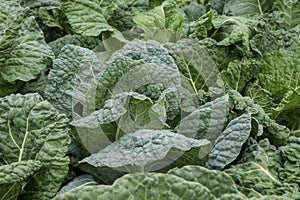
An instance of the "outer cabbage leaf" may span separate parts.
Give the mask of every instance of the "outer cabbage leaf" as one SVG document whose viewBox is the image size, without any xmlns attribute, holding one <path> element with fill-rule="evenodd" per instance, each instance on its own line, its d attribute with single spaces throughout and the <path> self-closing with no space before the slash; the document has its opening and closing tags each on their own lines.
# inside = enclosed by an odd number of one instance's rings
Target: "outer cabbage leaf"
<svg viewBox="0 0 300 200">
<path fill-rule="evenodd" d="M 299 79 L 300 57 L 296 53 L 298 52 L 297 49 L 294 49 L 295 53 L 288 50 L 283 50 L 283 49 L 276 52 L 266 54 L 261 60 L 261 66 L 262 70 L 260 74 L 257 75 L 258 80 L 258 84 L 271 93 L 272 96 L 276 102 L 280 101 L 283 97 L 287 90 L 291 88 L 295 88 L 296 89 L 299 85 Z"/>
<path fill-rule="evenodd" d="M 45 91 L 45 98 L 57 108 L 61 112 L 65 114 L 69 117 L 73 115 L 76 119 L 80 116 L 87 115 L 94 111 L 93 104 L 94 99 L 92 99 L 95 90 L 96 84 L 92 81 L 96 81 L 96 75 L 101 72 L 104 67 L 97 58 L 95 54 L 91 51 L 87 49 L 78 46 L 70 45 L 66 45 L 62 50 L 59 56 L 55 59 L 53 67 L 50 71 L 48 78 L 48 82 Z"/>
<path fill-rule="evenodd" d="M 203 39 L 209 37 L 216 40 L 218 42 L 217 45 L 224 46 L 236 46 L 236 52 L 247 56 L 250 55 L 250 48 L 249 41 L 252 36 L 253 32 L 253 27 L 256 25 L 257 21 L 255 20 L 240 16 L 230 16 L 214 14 L 212 12 L 208 12 L 190 25 L 188 35 L 190 35 L 194 38 Z"/>
<path fill-rule="evenodd" d="M 33 174 L 41 168 L 41 162 L 32 160 L 30 160 L 26 161 L 14 162 L 7 165 L 4 165 L 0 166 L 0 195 L 1 199 L 7 199 L 11 200 L 14 199 L 18 199 L 18 195 L 19 195 L 21 191 L 22 183 L 26 182 Z"/>
<path fill-rule="evenodd" d="M 230 194 L 235 194 L 245 198 L 245 196 L 241 193 L 238 190 L 235 183 L 229 175 L 224 172 L 222 172 L 218 170 L 210 170 L 206 168 L 200 166 L 196 166 L 188 165 L 181 168 L 175 168 L 169 171 L 168 174 L 172 174 L 180 177 L 185 179 L 186 180 L 190 181 L 197 182 L 209 189 L 212 194 L 217 198 L 224 199 L 223 195 Z"/>
<path fill-rule="evenodd" d="M 155 104 L 147 97 L 134 92 L 122 93 L 115 96 L 106 102 L 103 108 L 94 112 L 90 115 L 74 121 L 70 123 L 77 128 L 82 144 L 86 147 L 89 152 L 94 153 L 105 147 L 107 144 L 103 138 L 104 137 L 108 137 L 112 141 L 116 141 L 126 133 L 130 133 L 143 128 L 150 129 L 160 129 L 164 127 L 167 116 L 165 107 L 162 102 L 159 101 Z"/>
<path fill-rule="evenodd" d="M 126 92 L 135 91 L 141 87 L 149 84 L 160 83 L 166 88 L 177 87 L 180 85 L 180 75 L 176 65 L 172 57 L 168 55 L 168 51 L 157 42 L 150 40 L 145 42 L 145 41 L 136 40 L 126 45 L 120 50 L 113 54 L 107 63 L 107 67 L 101 76 L 99 76 L 96 94 L 96 108 L 101 109 L 105 101 L 110 98 L 112 94 L 116 94 Z M 143 79 L 139 78 L 143 76 Z"/>
<path fill-rule="evenodd" d="M 66 35 L 66 36 L 59 38 L 56 40 L 49 43 L 49 45 L 57 58 L 58 54 L 59 55 L 62 49 L 65 45 L 70 44 L 83 47 L 83 48 L 94 49 L 99 43 L 100 42 L 98 38 L 96 37 L 88 37 L 80 35 Z"/>
<path fill-rule="evenodd" d="M 83 1 L 77 0 L 62 0 L 62 6 L 69 21 L 69 22 L 76 33 L 86 36 L 97 36 L 101 33 L 105 31 L 113 31 L 113 28 L 109 26 L 105 18 L 102 13 L 103 13 L 100 4 L 98 0 L 87 0 Z"/>
<path fill-rule="evenodd" d="M 210 151 L 209 159 L 207 163 L 207 167 L 211 169 L 222 169 L 236 159 L 240 153 L 243 145 L 250 136 L 251 128 L 251 115 L 247 114 L 243 114 L 229 122 L 226 128 L 222 133 L 217 139 L 215 144 L 211 152 Z"/>
<path fill-rule="evenodd" d="M 136 39 L 127 44 L 121 49 L 113 54 L 108 62 L 112 62 L 116 59 L 121 56 L 125 56 L 130 58 L 134 60 L 138 60 L 147 63 L 163 64 L 167 65 L 172 68 L 177 68 L 176 64 L 174 63 L 174 59 L 170 56 L 168 50 L 159 43 L 157 41 L 151 40 L 144 41 Z"/>
<path fill-rule="evenodd" d="M 190 157 L 189 154 L 193 154 L 197 156 L 190 155 L 195 159 L 188 160 L 193 164 L 199 163 L 201 159 L 206 156 L 209 152 L 206 151 L 207 148 L 210 148 L 211 144 L 208 140 L 197 140 L 185 137 L 185 136 L 166 130 L 151 130 L 143 129 L 130 134 L 125 135 L 118 140 L 97 153 L 83 159 L 80 163 L 81 168 L 93 174 L 98 173 L 97 176 L 101 179 L 101 172 L 102 168 L 106 168 L 108 167 L 125 172 L 138 172 L 153 171 L 164 168 L 180 157 Z M 88 165 L 95 167 L 96 168 L 89 168 Z M 108 173 L 104 169 L 102 173 Z M 206 150 L 202 153 L 202 148 Z"/>
<path fill-rule="evenodd" d="M 216 138 L 220 135 L 222 131 L 227 118 L 228 110 L 228 95 L 224 96 L 216 99 L 200 107 L 187 116 L 181 120 L 179 124 L 176 128 L 177 133 L 184 135 L 187 137 L 198 139 L 207 139 L 213 143 L 214 143 Z"/>
<path fill-rule="evenodd" d="M 14 162 L 7 165 L 1 165 L 0 168 L 0 185 L 6 184 L 10 184 L 18 182 L 21 182 L 25 180 L 32 175 L 41 168 L 41 162 L 39 161 L 32 160 L 28 160 L 26 161 Z M 1 194 L 3 192 L 2 190 Z"/>
<path fill-rule="evenodd" d="M 250 46 L 249 41 L 252 36 L 253 32 L 252 28 L 257 22 L 254 20 L 249 19 L 244 17 L 236 17 L 221 15 L 223 16 L 217 16 L 212 19 L 212 23 L 215 29 L 218 29 L 210 36 L 218 41 L 218 45 L 223 46 L 227 46 L 234 45 L 240 53 L 247 56 L 250 55 Z"/>
<path fill-rule="evenodd" d="M 61 21 L 60 18 L 62 14 L 61 13 L 61 8 L 60 10 L 61 5 L 59 3 L 59 6 L 55 6 L 43 7 L 39 8 L 38 14 L 40 19 L 42 20 L 43 24 L 44 24 L 49 27 L 58 28 L 61 32 L 64 28 L 60 21 Z"/>
<path fill-rule="evenodd" d="M 184 14 L 178 12 L 178 6 L 176 1 L 172 0 L 168 0 L 163 2 L 161 6 L 158 6 L 146 12 L 137 12 L 133 18 L 134 23 L 136 24 L 137 28 L 142 28 L 149 35 L 151 31 L 152 30 L 148 28 L 168 29 L 172 30 L 176 32 L 180 32 L 182 30 L 184 22 L 184 18 L 185 18 Z"/>
<path fill-rule="evenodd" d="M 0 99 L 0 139 L 1 143 L 0 147 L 1 155 L 1 159 L 7 164 L 29 160 L 33 160 L 41 162 L 41 167 L 39 171 L 33 175 L 25 182 L 19 193 L 21 199 L 48 199 L 54 196 L 68 172 L 68 166 L 69 160 L 65 157 L 70 141 L 66 128 L 67 126 L 67 120 L 65 116 L 58 113 L 47 101 L 43 101 L 41 97 L 37 94 L 33 94 L 19 95 L 11 95 Z"/>
<path fill-rule="evenodd" d="M 270 12 L 272 8 L 273 4 L 274 1 L 270 0 L 227 0 L 224 6 L 223 14 L 228 15 L 238 16 L 249 17 L 256 16 L 254 15 L 259 14 L 261 15 L 267 12 Z"/>
<path fill-rule="evenodd" d="M 53 54 L 49 46 L 45 43 L 43 33 L 40 29 L 30 11 L 28 8 L 23 8 L 15 2 L 9 1 L 1 1 L 0 6 L 3 11 L 0 15 L 0 47 L 1 45 L 0 54 L 0 84 L 3 85 L 8 86 L 9 90 L 3 89 L 0 90 L 0 94 L 3 96 L 17 90 L 20 86 L 19 81 L 26 82 L 35 79 L 46 67 L 49 60 L 53 58 Z"/>
<path fill-rule="evenodd" d="M 116 28 L 120 31 L 125 31 L 131 29 L 135 27 L 135 25 L 133 21 L 133 18 L 136 12 L 140 11 L 141 12 L 145 11 L 149 9 L 149 4 L 153 1 L 145 0 L 121 0 L 112 2 L 112 1 L 107 0 L 103 0 L 102 2 L 101 0 L 101 7 L 105 7 L 105 9 L 107 13 L 104 14 L 108 15 L 105 17 L 108 19 L 108 23 L 112 26 Z"/>
<path fill-rule="evenodd" d="M 56 196 L 55 200 L 61 200 L 63 199 L 74 200 L 79 198 L 83 200 L 93 199 L 98 200 L 105 199 L 109 200 L 130 199 L 146 199 L 144 200 L 153 199 L 180 200 L 203 199 L 214 200 L 215 198 L 209 191 L 208 189 L 199 183 L 188 181 L 182 178 L 170 174 L 152 173 L 139 173 L 135 174 L 129 174 L 122 177 L 115 181 L 113 185 L 109 186 L 105 185 L 93 186 L 87 186 L 75 189 L 67 193 L 60 195 Z"/>
<path fill-rule="evenodd" d="M 17 199 L 21 191 L 22 183 L 26 182 L 33 174 L 41 168 L 41 164 L 39 161 L 30 160 L 26 161 L 15 162 L 8 165 L 4 165 L 0 166 L 0 195 L 1 199 L 7 199 L 11 200 L 13 199 Z"/>
</svg>

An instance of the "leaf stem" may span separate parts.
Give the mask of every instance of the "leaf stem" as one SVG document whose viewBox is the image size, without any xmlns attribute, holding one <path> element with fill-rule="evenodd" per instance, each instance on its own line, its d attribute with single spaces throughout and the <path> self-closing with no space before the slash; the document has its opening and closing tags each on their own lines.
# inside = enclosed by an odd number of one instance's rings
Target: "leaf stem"
<svg viewBox="0 0 300 200">
<path fill-rule="evenodd" d="M 22 158 L 23 153 L 25 148 L 25 144 L 29 133 L 28 130 L 29 122 L 27 117 L 26 124 L 26 129 L 24 137 L 22 144 L 22 147 L 21 147 L 18 161 L 20 162 Z"/>
<path fill-rule="evenodd" d="M 258 4 L 258 7 L 261 15 L 263 15 L 263 12 L 261 7 L 260 0 L 257 0 Z"/>
</svg>

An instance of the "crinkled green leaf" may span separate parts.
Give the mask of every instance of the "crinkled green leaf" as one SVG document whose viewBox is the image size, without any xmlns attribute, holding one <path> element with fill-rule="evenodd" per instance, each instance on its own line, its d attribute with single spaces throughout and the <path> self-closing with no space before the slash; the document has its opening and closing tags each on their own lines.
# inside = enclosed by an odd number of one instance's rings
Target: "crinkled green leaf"
<svg viewBox="0 0 300 200">
<path fill-rule="evenodd" d="M 279 148 L 284 158 L 293 162 L 299 162 L 300 160 L 300 139 L 297 137 L 293 137 L 295 136 L 288 138 L 288 144 Z"/>
<path fill-rule="evenodd" d="M 274 2 L 275 1 L 269 0 L 231 0 L 225 2 L 223 13 L 226 15 L 240 16 L 249 17 L 259 14 L 261 15 L 267 12 L 270 12 L 271 9 Z"/>
<path fill-rule="evenodd" d="M 250 55 L 250 46 L 249 41 L 252 36 L 253 32 L 253 26 L 257 24 L 257 21 L 255 20 L 240 16 L 233 16 L 219 15 L 214 13 L 210 11 L 201 17 L 196 21 L 190 25 L 188 33 L 190 35 L 194 38 L 203 39 L 209 37 L 214 39 L 218 42 L 217 45 L 224 46 L 232 46 L 236 47 L 236 52 L 246 56 Z"/>
<path fill-rule="evenodd" d="M 150 30 L 148 28 L 168 29 L 179 32 L 182 29 L 184 20 L 184 14 L 178 12 L 177 7 L 176 1 L 168 0 L 169 1 L 164 1 L 161 6 L 158 6 L 146 12 L 137 12 L 133 18 L 134 23 L 136 24 L 137 28 L 141 28 L 145 30 L 148 35 Z"/>
<path fill-rule="evenodd" d="M 261 125 L 264 127 L 263 137 L 268 137 L 271 143 L 275 145 L 276 146 L 280 146 L 286 143 L 288 137 L 290 133 L 289 129 L 285 126 L 281 125 L 277 123 L 267 115 L 261 106 L 253 102 L 255 101 L 249 97 L 244 97 L 236 91 L 234 90 L 230 90 L 229 89 L 228 94 L 230 98 L 231 105 L 231 109 L 233 109 L 237 112 L 242 114 L 243 113 L 247 113 L 252 115 L 259 123 Z"/>
<path fill-rule="evenodd" d="M 254 60 L 247 59 L 240 61 L 236 60 L 229 63 L 227 68 L 222 71 L 222 77 L 226 83 L 229 87 L 238 91 L 241 92 L 245 87 L 248 83 L 255 75 L 259 73 L 260 69 L 256 61 Z"/>
<path fill-rule="evenodd" d="M 188 29 L 188 35 L 189 35 L 194 38 L 203 39 L 209 36 L 210 32 L 213 28 L 212 18 L 216 16 L 216 14 L 212 14 L 214 13 L 210 11 L 203 15 L 199 18 L 190 24 L 189 28 Z"/>
<path fill-rule="evenodd" d="M 70 44 L 87 48 L 92 50 L 93 49 L 99 44 L 99 39 L 95 37 L 88 37 L 80 35 L 66 35 L 66 36 L 59 38 L 56 40 L 49 43 L 49 45 L 57 58 L 62 49 L 65 45 Z"/>
<path fill-rule="evenodd" d="M 133 18 L 136 12 L 142 12 L 147 10 L 150 4 L 149 0 L 124 0 L 114 1 L 114 2 L 107 0 L 105 0 L 101 2 L 101 6 L 106 8 L 107 13 L 108 17 L 107 18 L 110 25 L 116 28 L 120 31 L 125 31 L 131 29 L 135 27 L 135 25 L 133 21 Z"/>
<path fill-rule="evenodd" d="M 102 196 L 103 195 L 107 192 L 108 192 L 111 187 L 110 185 L 99 185 L 95 186 L 85 186 L 74 188 L 71 190 L 61 194 L 56 195 L 54 199 L 53 197 L 53 200 L 76 200 L 79 198 L 82 200 L 90 200 L 91 198 L 95 200 L 101 200 Z"/>
<path fill-rule="evenodd" d="M 175 168 L 169 171 L 168 174 L 172 174 L 183 178 L 186 180 L 195 182 L 199 183 L 209 189 L 212 194 L 217 198 L 225 199 L 222 197 L 227 194 L 236 194 L 241 196 L 239 197 L 243 197 L 243 196 L 238 190 L 235 183 L 229 175 L 224 172 L 223 172 L 216 170 L 210 170 L 206 168 L 199 166 L 195 166 L 189 165 L 191 166 L 186 166 L 182 168 Z"/>
<path fill-rule="evenodd" d="M 85 200 L 92 198 L 96 200 L 105 199 L 109 200 L 130 199 L 167 199 L 178 200 L 205 199 L 214 200 L 215 198 L 209 191 L 207 188 L 198 183 L 186 180 L 182 178 L 170 174 L 152 173 L 138 173 L 136 174 L 128 174 L 117 180 L 110 186 L 106 185 L 92 186 L 86 186 L 81 188 L 75 189 L 67 193 L 60 195 L 56 196 L 55 200 L 66 199 L 70 200 L 74 200 L 79 198 Z"/>
<path fill-rule="evenodd" d="M 100 109 L 104 106 L 104 102 L 110 98 L 113 92 L 112 91 L 114 88 L 115 84 L 117 84 L 120 78 L 129 71 L 136 68 L 142 63 L 139 61 L 135 61 L 129 58 L 125 57 L 118 57 L 112 62 L 107 64 L 107 66 L 103 71 L 97 78 L 98 84 L 97 83 L 96 98 L 96 108 Z"/>
<path fill-rule="evenodd" d="M 176 127 L 177 133 L 184 135 L 187 137 L 198 139 L 207 139 L 213 143 L 214 143 L 215 139 L 220 135 L 222 131 L 227 118 L 228 110 L 228 96 L 226 95 L 216 99 L 200 107 L 184 118 L 180 122 L 178 126 Z"/>
<path fill-rule="evenodd" d="M 281 164 L 282 160 L 280 153 L 280 152 L 275 146 L 270 144 L 268 140 L 268 139 L 261 140 L 258 142 L 252 139 L 248 142 L 246 149 L 245 150 L 241 156 L 241 160 L 238 162 L 244 162 L 242 163 L 249 162 L 254 162 L 269 170 L 272 174 L 277 174 L 279 169 L 281 168 Z"/>
<path fill-rule="evenodd" d="M 271 115 L 272 112 L 274 112 L 272 108 L 276 106 L 275 102 L 274 104 L 274 100 L 271 96 L 271 93 L 263 88 L 259 85 L 258 86 L 257 81 L 252 82 L 254 83 L 249 83 L 246 88 L 245 95 L 245 96 L 249 96 L 257 103 L 262 107 L 264 111 L 267 115 Z"/>
<path fill-rule="evenodd" d="M 39 29 L 33 17 L 28 17 L 23 23 L 21 28 L 15 32 L 11 34 L 16 38 L 10 41 L 11 44 L 13 44 L 11 48 L 3 49 L 2 54 L 3 63 L 1 62 L 2 67 L 1 71 L 1 75 L 4 80 L 10 83 L 14 83 L 16 80 L 27 81 L 34 79 L 39 75 L 39 73 L 45 69 L 48 61 L 53 56 L 51 50 L 44 41 L 42 32 Z M 3 37 L 1 41 L 5 42 L 7 38 Z M 6 30 L 6 32 L 10 32 L 10 30 Z M 28 31 L 28 26 L 30 28 Z"/>
<path fill-rule="evenodd" d="M 289 195 L 295 192 L 297 192 L 298 188 L 292 185 L 287 184 L 279 181 L 277 174 L 272 173 L 269 168 L 263 166 L 255 162 L 248 162 L 232 166 L 230 169 L 226 170 L 227 173 L 229 173 L 237 184 L 260 193 L 263 195 L 277 195 L 282 196 Z M 243 190 L 243 193 L 247 195 L 247 190 Z"/>
<path fill-rule="evenodd" d="M 211 169 L 222 169 L 236 159 L 240 153 L 243 145 L 250 135 L 251 129 L 251 115 L 247 114 L 243 114 L 229 122 L 226 128 L 222 133 L 217 139 L 215 145 L 210 153 L 209 160 L 207 163 L 207 167 Z"/>
<path fill-rule="evenodd" d="M 141 87 L 150 83 L 162 83 L 166 88 L 175 86 L 180 84 L 180 76 L 176 66 L 171 56 L 169 56 L 167 50 L 161 46 L 157 41 L 144 41 L 136 40 L 126 45 L 120 50 L 113 54 L 107 63 L 107 67 L 99 77 L 98 80 L 98 84 L 96 94 L 96 106 L 98 109 L 102 108 L 104 102 L 110 98 L 112 94 L 134 91 Z M 145 64 L 147 63 L 153 63 L 151 64 Z M 139 77 L 145 77 L 142 79 Z"/>
<path fill-rule="evenodd" d="M 168 49 L 167 49 L 159 43 L 157 41 L 151 40 L 144 41 L 136 39 L 127 44 L 120 50 L 114 53 L 110 59 L 110 62 L 112 62 L 117 58 L 121 56 L 125 56 L 130 58 L 134 60 L 137 60 L 142 61 L 148 63 L 163 64 L 167 65 L 171 68 L 177 68 L 176 63 L 175 65 L 174 60 L 169 54 Z"/>
<path fill-rule="evenodd" d="M 7 165 L 4 165 L 0 166 L 0 195 L 1 199 L 6 199 L 8 200 L 17 199 L 20 194 L 22 185 L 23 184 L 36 172 L 41 169 L 41 163 L 40 161 L 32 160 L 28 160 L 26 161 L 14 162 Z"/>
<path fill-rule="evenodd" d="M 9 84 L 15 85 L 16 91 L 19 86 L 18 81 L 29 81 L 35 79 L 46 67 L 49 60 L 53 58 L 53 54 L 51 50 L 45 42 L 43 34 L 36 22 L 31 12 L 28 8 L 22 8 L 18 3 L 10 1 L 2 1 L 0 4 L 2 11 L 0 15 L 0 47 L 1 45 L 0 54 L 0 73 L 2 85 Z M 9 94 L 10 90 L 7 91 L 2 89 L 0 93 Z"/>
<path fill-rule="evenodd" d="M 255 190 L 263 195 L 277 195 L 291 198 L 294 193 L 297 197 L 298 188 L 297 183 L 299 183 L 299 180 L 296 175 L 300 172 L 297 167 L 298 166 L 295 162 L 291 171 L 291 162 L 286 155 L 292 155 L 287 152 L 296 152 L 295 156 L 299 152 L 293 147 L 295 143 L 293 143 L 294 140 L 292 136 L 288 141 L 289 143 L 285 146 L 279 147 L 280 151 L 274 146 L 269 143 L 267 139 L 262 140 L 258 142 L 252 139 L 249 142 L 245 151 L 241 156 L 240 164 L 233 166 L 225 171 L 230 174 L 237 184 L 243 187 L 242 192 L 248 196 L 252 196 L 251 190 Z M 284 159 L 288 159 L 285 162 Z"/>
<path fill-rule="evenodd" d="M 12 184 L 17 182 L 21 182 L 25 180 L 32 175 L 41 168 L 41 162 L 37 160 L 38 161 L 32 160 L 26 160 L 28 161 L 13 162 L 7 165 L 4 165 L 0 166 L 0 185 L 8 184 Z M 0 193 L 2 193 L 1 191 L 0 189 Z"/>
<path fill-rule="evenodd" d="M 56 0 L 20 0 L 22 6 L 24 7 L 28 7 L 32 9 L 37 8 L 50 6 L 54 6 L 56 7 L 60 6 L 60 2 Z"/>
<path fill-rule="evenodd" d="M 8 200 L 17 200 L 20 193 L 21 184 L 19 183 L 13 183 L 15 184 L 1 185 L 0 193 L 0 197 L 3 199 Z"/>
<path fill-rule="evenodd" d="M 223 0 L 211 0 L 211 7 L 215 10 L 220 14 L 223 13 L 223 8 L 225 4 L 225 1 Z"/>
<path fill-rule="evenodd" d="M 299 177 L 300 169 L 300 139 L 297 137 L 290 137 L 288 140 L 288 144 L 279 148 L 280 151 L 282 156 L 285 160 L 284 165 L 282 170 L 281 168 L 279 172 L 279 176 L 284 182 L 291 183 L 295 183 L 299 185 L 300 181 Z"/>
<path fill-rule="evenodd" d="M 270 29 L 271 28 L 266 28 L 266 30 L 263 30 L 261 34 L 256 34 L 250 41 L 250 45 L 252 49 L 253 50 L 257 52 L 262 56 L 271 52 L 275 52 L 278 51 L 278 47 L 281 48 L 287 49 L 291 48 L 292 49 L 298 46 L 299 46 L 300 42 L 298 36 L 299 35 L 298 31 L 294 29 L 286 30 L 282 29 L 273 31 L 274 28 Z M 269 18 L 273 17 L 274 16 L 269 16 Z"/>
<path fill-rule="evenodd" d="M 38 14 L 41 19 L 43 23 L 49 27 L 54 27 L 58 28 L 62 31 L 64 28 L 62 24 L 61 25 L 61 20 L 60 18 L 62 17 L 60 6 L 59 7 L 53 6 L 49 6 L 47 7 L 43 7 L 39 8 Z"/>
<path fill-rule="evenodd" d="M 96 85 L 93 81 L 97 80 L 95 76 L 102 71 L 104 67 L 97 58 L 95 54 L 91 51 L 85 48 L 77 46 L 71 45 L 66 45 L 62 50 L 59 56 L 55 59 L 53 67 L 50 71 L 48 78 L 48 82 L 45 91 L 45 98 L 57 108 L 61 112 L 65 114 L 69 117 L 73 116 L 75 117 L 87 115 L 94 111 L 93 104 L 94 99 L 93 98 Z"/>
<path fill-rule="evenodd" d="M 228 63 L 236 58 L 237 55 L 231 54 L 230 53 L 229 47 L 222 46 L 218 46 L 216 40 L 209 38 L 205 38 L 201 40 L 200 39 L 199 43 L 202 47 L 203 46 L 208 53 L 212 60 L 214 60 L 215 64 L 220 72 L 224 69 L 227 68 Z"/>
<path fill-rule="evenodd" d="M 212 21 L 214 28 L 217 29 L 211 37 L 212 37 L 218 41 L 218 45 L 223 46 L 227 46 L 234 45 L 237 49 L 240 52 L 244 55 L 250 55 L 250 46 L 249 41 L 252 35 L 252 27 L 256 22 L 250 19 L 243 17 L 237 17 L 229 16 L 221 15 L 223 16 L 218 16 L 213 18 Z"/>
<path fill-rule="evenodd" d="M 65 156 L 70 140 L 66 130 L 67 124 L 67 120 L 65 116 L 58 113 L 47 101 L 43 101 L 41 97 L 37 94 L 19 95 L 11 95 L 0 99 L 0 139 L 1 143 L 0 148 L 1 154 L 1 158 L 6 164 L 30 160 L 40 161 L 42 166 L 40 170 L 30 178 L 20 192 L 21 198 L 26 199 L 46 199 L 54 196 L 68 172 L 68 166 L 69 160 Z"/>
<path fill-rule="evenodd" d="M 108 146 L 104 149 L 82 160 L 80 163 L 94 166 L 99 173 L 102 167 L 108 167 L 127 172 L 152 171 L 166 167 L 182 155 L 185 151 L 189 151 L 194 154 L 198 155 L 199 160 L 206 155 L 201 155 L 201 149 L 211 145 L 208 140 L 197 140 L 185 137 L 185 136 L 166 130 L 155 130 L 143 129 L 130 134 L 126 134 L 117 141 Z M 192 164 L 198 160 L 191 160 Z"/>
<path fill-rule="evenodd" d="M 287 29 L 292 28 L 300 24 L 300 12 L 299 14 L 300 7 L 299 2 L 298 2 L 294 0 L 283 0 L 279 1 L 276 1 L 274 4 L 274 10 L 277 10 L 283 13 L 284 13 L 284 18 L 286 25 Z"/>
<path fill-rule="evenodd" d="M 101 34 L 102 32 L 107 31 L 113 31 L 112 27 L 109 26 L 107 22 L 102 13 L 103 13 L 100 4 L 98 0 L 87 0 L 83 1 L 77 0 L 62 0 L 62 6 L 69 21 L 69 22 L 76 33 L 81 34 L 85 36 L 97 36 Z"/>
<path fill-rule="evenodd" d="M 283 98 L 282 99 L 276 107 L 272 109 L 274 118 L 275 119 L 280 123 L 285 125 L 293 130 L 299 130 L 300 128 L 300 121 L 298 117 L 300 112 L 299 104 L 300 98 L 300 88 L 297 87 L 297 90 L 292 89 L 287 91 Z"/>
<path fill-rule="evenodd" d="M 262 69 L 260 74 L 258 74 L 259 85 L 260 85 L 265 89 L 270 92 L 275 101 L 276 102 L 280 101 L 283 97 L 287 90 L 287 89 L 294 88 L 296 89 L 299 85 L 299 76 L 300 58 L 297 54 L 298 51 L 293 52 L 288 50 L 279 50 L 279 51 L 267 54 L 260 60 Z"/>
<path fill-rule="evenodd" d="M 200 4 L 199 4 L 196 2 L 191 2 L 187 5 L 185 5 L 185 6 L 181 8 L 184 12 L 186 16 L 186 18 L 190 21 L 194 21 L 196 20 L 206 13 L 206 9 L 204 5 Z"/>
<path fill-rule="evenodd" d="M 247 89 L 253 91 L 247 94 L 255 94 L 253 87 L 260 87 L 267 92 L 264 92 L 262 97 L 258 96 L 251 96 L 257 103 L 262 105 L 264 109 L 271 112 L 270 114 L 274 119 L 280 123 L 287 125 L 292 129 L 298 129 L 299 125 L 299 121 L 297 116 L 299 115 L 299 107 L 297 103 L 299 98 L 298 92 L 299 88 L 299 71 L 300 61 L 299 52 L 300 52 L 299 48 L 295 48 L 291 50 L 289 49 L 280 49 L 280 50 L 265 54 L 264 57 L 259 60 L 259 67 L 261 68 L 261 72 L 254 77 L 258 80 L 252 86 Z M 264 101 L 267 99 L 273 100 L 269 104 L 265 103 L 261 103 L 259 102 Z M 293 123 L 288 122 L 291 120 Z M 288 113 L 288 116 L 285 114 Z"/>
</svg>

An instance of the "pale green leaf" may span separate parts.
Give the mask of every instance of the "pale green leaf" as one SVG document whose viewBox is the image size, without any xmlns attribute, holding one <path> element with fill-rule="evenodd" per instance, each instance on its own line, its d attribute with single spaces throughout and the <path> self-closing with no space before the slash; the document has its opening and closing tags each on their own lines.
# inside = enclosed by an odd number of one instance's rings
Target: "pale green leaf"
<svg viewBox="0 0 300 200">
<path fill-rule="evenodd" d="M 185 137 L 185 136 L 166 130 L 151 130 L 143 129 L 130 134 L 126 134 L 117 141 L 108 146 L 104 149 L 82 160 L 80 163 L 90 165 L 97 167 L 97 171 L 101 172 L 101 168 L 105 167 L 109 167 L 126 172 L 136 172 L 151 171 L 163 168 L 167 166 L 177 159 L 186 151 L 188 151 L 199 156 L 198 159 L 206 155 L 199 155 L 201 149 L 211 145 L 208 140 L 197 140 Z M 196 160 L 191 160 L 191 162 L 197 162 L 197 158 Z"/>
<path fill-rule="evenodd" d="M 226 15 L 240 16 L 249 17 L 253 16 L 257 14 L 263 15 L 264 13 L 269 12 L 272 8 L 273 2 L 275 1 L 269 0 L 229 0 L 231 1 L 226 1 L 223 12 Z"/>
<path fill-rule="evenodd" d="M 107 31 L 113 31 L 112 27 L 109 26 L 107 22 L 102 13 L 102 9 L 98 0 L 87 0 L 83 1 L 79 0 L 62 0 L 62 7 L 65 11 L 65 13 L 72 27 L 76 33 L 81 34 L 85 36 L 97 36 L 101 34 L 102 32 Z"/>
<path fill-rule="evenodd" d="M 0 13 L 0 47 L 1 45 L 0 54 L 0 73 L 1 85 L 9 85 L 12 89 L 14 84 L 16 91 L 20 86 L 19 81 L 26 82 L 35 79 L 46 68 L 48 61 L 53 58 L 53 54 L 51 50 L 44 40 L 44 35 L 36 22 L 34 17 L 28 8 L 24 8 L 15 2 L 11 1 L 1 1 L 0 6 L 3 12 Z M 1 89 L 0 93 L 9 94 L 11 90 L 6 91 L 6 90 Z"/>
</svg>

